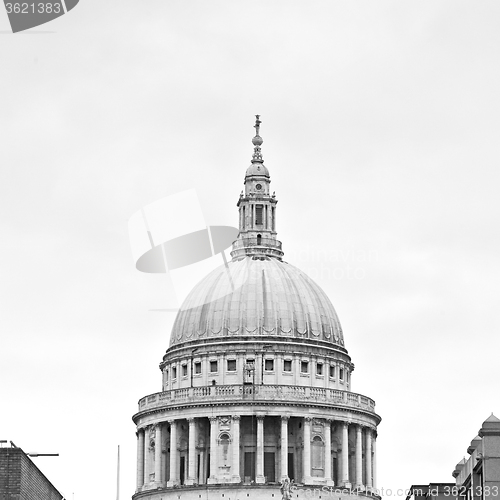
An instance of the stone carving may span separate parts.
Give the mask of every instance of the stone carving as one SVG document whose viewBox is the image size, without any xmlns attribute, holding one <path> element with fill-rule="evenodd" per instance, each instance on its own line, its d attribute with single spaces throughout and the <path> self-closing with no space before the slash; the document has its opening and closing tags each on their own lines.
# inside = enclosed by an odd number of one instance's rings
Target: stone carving
<svg viewBox="0 0 500 500">
<path fill-rule="evenodd" d="M 282 500 L 291 500 L 292 496 L 292 492 L 295 488 L 294 481 L 290 481 L 287 476 L 286 478 L 282 480 L 281 484 L 280 491 L 282 495 Z"/>
<path fill-rule="evenodd" d="M 226 416 L 224 416 L 219 418 L 220 427 L 223 428 L 229 428 L 230 424 L 230 417 Z"/>
</svg>

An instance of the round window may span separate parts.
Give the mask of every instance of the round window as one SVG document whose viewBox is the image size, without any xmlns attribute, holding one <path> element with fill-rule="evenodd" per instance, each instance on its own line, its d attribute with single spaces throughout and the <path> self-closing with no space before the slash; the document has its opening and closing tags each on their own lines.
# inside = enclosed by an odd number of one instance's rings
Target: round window
<svg viewBox="0 0 500 500">
<path fill-rule="evenodd" d="M 262 185 L 260 184 L 256 184 L 256 190 L 260 190 L 262 189 Z"/>
</svg>

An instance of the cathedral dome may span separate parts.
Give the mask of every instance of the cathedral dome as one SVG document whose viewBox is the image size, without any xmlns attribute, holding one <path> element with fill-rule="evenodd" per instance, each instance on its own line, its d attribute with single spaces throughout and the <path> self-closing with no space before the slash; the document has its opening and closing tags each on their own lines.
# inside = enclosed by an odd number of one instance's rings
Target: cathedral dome
<svg viewBox="0 0 500 500">
<path fill-rule="evenodd" d="M 186 298 L 176 318 L 172 331 L 170 345 L 213 339 L 247 337 L 277 337 L 281 339 L 300 339 L 332 344 L 342 348 L 344 344 L 342 329 L 334 308 L 327 296 L 319 286 L 304 273 L 295 267 L 278 259 L 270 257 L 256 258 L 247 257 L 230 262 L 216 269 L 199 282 Z"/>
</svg>

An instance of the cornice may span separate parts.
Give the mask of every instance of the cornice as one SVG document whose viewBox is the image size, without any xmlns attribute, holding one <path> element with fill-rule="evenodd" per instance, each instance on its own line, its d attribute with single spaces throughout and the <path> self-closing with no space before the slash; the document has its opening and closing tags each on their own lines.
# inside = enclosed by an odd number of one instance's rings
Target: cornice
<svg viewBox="0 0 500 500">
<path fill-rule="evenodd" d="M 306 417 L 307 415 L 291 415 L 293 408 L 300 408 L 307 409 L 316 408 L 319 410 L 334 410 L 342 413 L 367 417 L 376 422 L 375 425 L 379 425 L 382 419 L 378 414 L 358 408 L 341 407 L 310 403 L 312 404 L 303 403 L 290 405 L 270 402 L 260 402 L 250 405 L 235 401 L 235 402 L 226 401 L 218 404 L 208 403 L 203 405 L 197 404 L 185 404 L 174 407 L 158 407 L 138 412 L 131 417 L 135 425 L 142 417 L 163 413 L 172 413 L 177 411 L 186 409 L 199 408 L 203 414 L 198 417 L 194 416 L 192 418 L 200 418 L 207 417 L 206 407 L 217 408 L 240 407 L 246 407 L 247 411 L 251 408 L 268 406 L 277 407 L 283 406 L 287 408 L 287 414 L 291 417 Z M 166 416 L 165 420 L 172 420 L 173 416 Z M 350 418 L 345 420 L 356 425 L 358 422 L 350 422 Z M 334 416 L 327 417 L 337 421 Z M 369 427 L 365 422 L 362 426 Z M 271 416 L 280 416 L 280 414 L 276 414 Z"/>
</svg>

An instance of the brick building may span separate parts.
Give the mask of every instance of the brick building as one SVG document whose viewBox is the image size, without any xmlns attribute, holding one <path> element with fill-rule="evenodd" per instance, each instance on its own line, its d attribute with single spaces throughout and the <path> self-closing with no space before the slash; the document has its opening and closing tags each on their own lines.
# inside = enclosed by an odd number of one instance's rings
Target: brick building
<svg viewBox="0 0 500 500">
<path fill-rule="evenodd" d="M 11 447 L 0 447 L 0 500 L 64 500 L 63 495 L 58 491 L 21 448 L 12 445 Z"/>
</svg>

